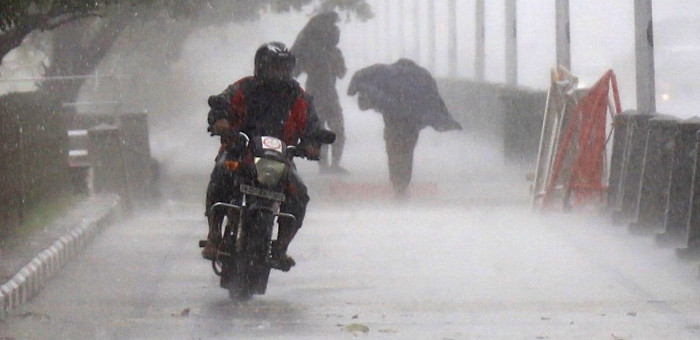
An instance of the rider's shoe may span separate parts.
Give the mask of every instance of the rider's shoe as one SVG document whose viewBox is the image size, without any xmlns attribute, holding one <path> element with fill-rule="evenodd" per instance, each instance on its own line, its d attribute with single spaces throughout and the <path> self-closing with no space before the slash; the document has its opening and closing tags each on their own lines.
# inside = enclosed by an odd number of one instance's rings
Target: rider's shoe
<svg viewBox="0 0 700 340">
<path fill-rule="evenodd" d="M 330 169 L 332 173 L 344 175 L 350 173 L 348 170 L 338 165 L 332 165 Z"/>
<path fill-rule="evenodd" d="M 274 267 L 285 272 L 290 270 L 296 264 L 293 258 L 287 255 L 285 251 L 282 250 L 278 242 L 279 241 L 273 241 L 271 254 L 272 260 L 276 265 Z"/>
<path fill-rule="evenodd" d="M 335 175 L 346 175 L 350 173 L 348 170 L 338 165 L 333 165 L 329 167 L 325 167 L 320 168 L 320 173 L 322 174 Z"/>
<path fill-rule="evenodd" d="M 276 268 L 285 272 L 289 271 L 296 264 L 294 259 L 291 257 L 285 254 L 286 255 L 281 255 L 273 259 L 277 264 Z"/>
<path fill-rule="evenodd" d="M 218 246 L 211 242 L 207 242 L 207 243 L 202 250 L 202 256 L 204 259 L 211 260 L 215 260 Z"/>
</svg>

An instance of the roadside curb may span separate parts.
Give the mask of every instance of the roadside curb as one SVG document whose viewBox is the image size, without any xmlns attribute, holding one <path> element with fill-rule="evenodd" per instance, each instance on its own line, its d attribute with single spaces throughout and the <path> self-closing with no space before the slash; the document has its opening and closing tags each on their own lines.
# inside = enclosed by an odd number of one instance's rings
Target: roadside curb
<svg viewBox="0 0 700 340">
<path fill-rule="evenodd" d="M 95 208 L 94 203 L 89 208 L 99 210 L 95 216 L 82 219 L 70 232 L 60 237 L 50 246 L 39 253 L 12 278 L 0 287 L 0 320 L 5 319 L 12 310 L 25 303 L 40 292 L 48 280 L 57 274 L 62 267 L 76 256 L 86 245 L 90 243 L 102 229 L 121 217 L 122 203 L 118 195 L 99 196 L 99 207 Z"/>
</svg>

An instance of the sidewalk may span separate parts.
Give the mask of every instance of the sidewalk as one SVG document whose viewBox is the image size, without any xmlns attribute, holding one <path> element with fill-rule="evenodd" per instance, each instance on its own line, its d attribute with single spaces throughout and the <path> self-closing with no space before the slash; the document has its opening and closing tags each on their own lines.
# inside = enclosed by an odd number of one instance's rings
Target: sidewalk
<svg viewBox="0 0 700 340">
<path fill-rule="evenodd" d="M 97 195 L 88 197 L 77 204 L 63 217 L 29 236 L 26 242 L 16 246 L 1 250 L 0 257 L 0 319 L 5 318 L 9 312 L 30 299 L 40 291 L 48 280 L 52 277 L 102 230 L 107 225 L 119 218 L 121 214 L 121 206 L 119 196 L 115 195 Z"/>
</svg>

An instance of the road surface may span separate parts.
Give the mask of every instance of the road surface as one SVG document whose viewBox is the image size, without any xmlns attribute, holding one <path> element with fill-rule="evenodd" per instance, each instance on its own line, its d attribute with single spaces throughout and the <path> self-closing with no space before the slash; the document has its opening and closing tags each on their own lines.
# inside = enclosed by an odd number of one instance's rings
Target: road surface
<svg viewBox="0 0 700 340">
<path fill-rule="evenodd" d="M 700 339 L 700 284 L 696 264 L 677 261 L 672 250 L 655 248 L 650 237 L 628 235 L 626 227 L 610 225 L 606 217 L 587 211 L 541 214 L 528 207 L 528 184 L 520 170 L 502 168 L 498 158 L 484 161 L 487 148 L 471 147 L 472 153 L 459 160 L 432 153 L 422 153 L 417 166 L 412 199 L 404 203 L 392 200 L 386 186 L 386 174 L 381 171 L 382 157 L 366 167 L 353 167 L 358 158 L 347 158 L 353 174 L 346 177 L 318 177 L 315 166 L 301 165 L 313 197 L 304 226 L 290 249 L 298 264 L 288 273 L 272 272 L 267 294 L 245 303 L 231 302 L 206 261 L 200 257 L 197 241 L 205 235 L 205 222 L 200 205 L 202 179 L 194 179 L 177 190 L 182 197 L 165 201 L 161 207 L 108 227 L 76 260 L 66 266 L 34 300 L 15 311 L 3 326 L 2 339 L 346 339 L 362 338 L 387 339 Z M 429 149 L 433 136 L 427 135 L 422 144 Z"/>
</svg>

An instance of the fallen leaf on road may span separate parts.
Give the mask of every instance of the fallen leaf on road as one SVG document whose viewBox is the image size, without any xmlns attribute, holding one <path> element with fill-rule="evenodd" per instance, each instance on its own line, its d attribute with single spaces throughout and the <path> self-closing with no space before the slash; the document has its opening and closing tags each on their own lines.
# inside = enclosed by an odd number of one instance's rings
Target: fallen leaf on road
<svg viewBox="0 0 700 340">
<path fill-rule="evenodd" d="M 344 331 L 353 333 L 357 334 L 358 333 L 368 333 L 370 328 L 366 326 L 361 324 L 350 324 L 352 325 L 345 326 L 343 329 Z"/>
<path fill-rule="evenodd" d="M 39 313 L 30 312 L 26 312 L 24 313 L 11 315 L 15 318 L 26 319 L 32 318 L 31 319 L 43 321 L 50 321 L 51 319 L 50 315 Z"/>
<path fill-rule="evenodd" d="M 184 309 L 178 313 L 176 313 L 170 314 L 173 316 L 186 317 L 188 316 L 190 312 L 190 308 L 186 308 Z"/>
</svg>

